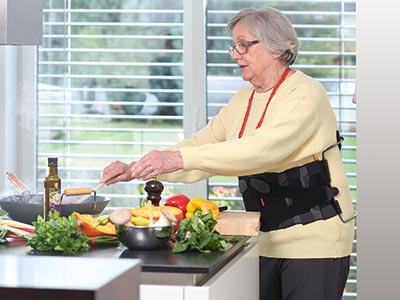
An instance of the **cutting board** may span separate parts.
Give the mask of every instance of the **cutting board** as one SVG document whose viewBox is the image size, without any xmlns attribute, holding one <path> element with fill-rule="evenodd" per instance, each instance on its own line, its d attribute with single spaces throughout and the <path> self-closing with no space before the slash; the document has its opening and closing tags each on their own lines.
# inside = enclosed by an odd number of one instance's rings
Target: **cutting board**
<svg viewBox="0 0 400 300">
<path fill-rule="evenodd" d="M 225 211 L 220 213 L 218 217 L 217 222 L 215 229 L 222 235 L 230 235 L 237 236 L 235 235 L 246 236 L 257 236 L 259 231 L 259 224 L 260 212 L 252 212 L 230 211 Z"/>
</svg>

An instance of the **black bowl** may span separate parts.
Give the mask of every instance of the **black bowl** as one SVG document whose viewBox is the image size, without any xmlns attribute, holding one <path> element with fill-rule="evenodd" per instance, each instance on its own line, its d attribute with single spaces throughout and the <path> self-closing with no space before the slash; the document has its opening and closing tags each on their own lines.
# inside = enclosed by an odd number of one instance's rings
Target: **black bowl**
<svg viewBox="0 0 400 300">
<path fill-rule="evenodd" d="M 13 220 L 25 223 L 32 224 L 33 221 L 36 221 L 39 215 L 43 217 L 43 194 L 31 194 L 29 195 L 13 195 L 0 198 L 0 205 L 1 209 L 7 212 L 9 217 Z M 93 209 L 93 195 L 89 195 L 91 196 L 82 203 L 72 203 L 82 196 L 73 196 L 64 198 L 61 207 L 61 216 L 69 216 L 74 212 L 78 212 L 82 214 L 89 214 L 96 215 L 101 213 L 111 200 L 103 196 L 96 196 L 96 205 Z"/>
</svg>

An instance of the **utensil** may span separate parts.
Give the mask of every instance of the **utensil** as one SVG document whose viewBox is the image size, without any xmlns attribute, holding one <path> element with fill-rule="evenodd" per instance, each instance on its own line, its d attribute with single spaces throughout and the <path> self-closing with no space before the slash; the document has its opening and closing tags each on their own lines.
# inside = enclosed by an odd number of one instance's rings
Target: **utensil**
<svg viewBox="0 0 400 300">
<path fill-rule="evenodd" d="M 88 188 L 79 188 L 79 192 L 77 189 L 77 192 L 73 195 L 85 195 L 83 196 L 74 202 L 75 203 L 82 203 L 86 201 L 91 195 L 91 193 L 95 193 L 94 194 L 99 190 L 106 184 L 104 183 L 99 183 L 94 189 Z"/>
<path fill-rule="evenodd" d="M 27 187 L 25 185 L 14 173 L 5 171 L 5 173 L 10 181 L 22 195 L 24 195 L 31 194 L 31 193 Z"/>
<path fill-rule="evenodd" d="M 220 206 L 218 207 L 219 211 L 220 212 L 228 210 L 228 206 L 224 205 L 225 206 Z"/>
</svg>

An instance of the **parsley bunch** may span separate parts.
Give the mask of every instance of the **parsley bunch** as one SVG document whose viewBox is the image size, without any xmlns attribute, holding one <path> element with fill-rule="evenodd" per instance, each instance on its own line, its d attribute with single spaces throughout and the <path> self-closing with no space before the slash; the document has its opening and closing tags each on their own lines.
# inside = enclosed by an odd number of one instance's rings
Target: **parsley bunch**
<svg viewBox="0 0 400 300">
<path fill-rule="evenodd" d="M 196 209 L 193 217 L 187 218 L 181 221 L 179 228 L 175 236 L 177 242 L 172 249 L 174 254 L 175 253 L 183 252 L 187 250 L 196 250 L 202 253 L 208 253 L 214 250 L 226 250 L 227 246 L 227 241 L 215 229 L 216 222 L 213 218 L 213 214 L 210 212 L 204 215 L 200 209 Z"/>
<path fill-rule="evenodd" d="M 49 220 L 45 221 L 40 215 L 36 221 L 32 223 L 35 229 L 35 233 L 30 236 L 26 244 L 36 250 L 42 252 L 53 251 L 68 254 L 72 254 L 81 251 L 89 251 L 91 239 L 77 229 L 77 221 L 74 214 L 72 214 L 68 217 L 61 217 L 57 211 L 49 212 Z"/>
</svg>

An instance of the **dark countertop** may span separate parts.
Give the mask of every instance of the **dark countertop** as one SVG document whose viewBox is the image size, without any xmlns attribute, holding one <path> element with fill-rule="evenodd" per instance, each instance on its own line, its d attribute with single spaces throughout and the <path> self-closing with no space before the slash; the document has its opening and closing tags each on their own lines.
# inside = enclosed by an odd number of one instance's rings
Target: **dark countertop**
<svg viewBox="0 0 400 300">
<path fill-rule="evenodd" d="M 242 250 L 248 239 L 244 237 L 238 243 L 228 243 L 228 249 L 225 251 L 214 251 L 210 253 L 202 253 L 195 251 L 189 251 L 181 253 L 172 253 L 171 248 L 167 247 L 157 250 L 146 251 L 130 250 L 126 249 L 121 253 L 120 258 L 139 258 L 142 262 L 142 270 L 145 272 L 160 272 L 183 273 L 198 273 L 205 274 L 214 272 L 221 268 Z"/>
<path fill-rule="evenodd" d="M 169 246 L 156 250 L 130 250 L 121 244 L 117 246 L 95 246 L 90 250 L 72 256 L 81 257 L 110 258 L 135 259 L 141 259 L 142 272 L 169 273 L 194 274 L 203 274 L 212 275 L 227 264 L 233 258 L 240 253 L 248 242 L 249 237 L 242 237 L 238 243 L 228 243 L 228 249 L 225 251 L 216 251 L 206 254 L 193 251 L 174 254 Z M 25 240 L 14 240 L 4 244 L 0 244 L 0 255 L 35 256 L 63 256 L 62 254 L 46 253 L 37 253 L 29 247 L 25 247 Z"/>
</svg>

